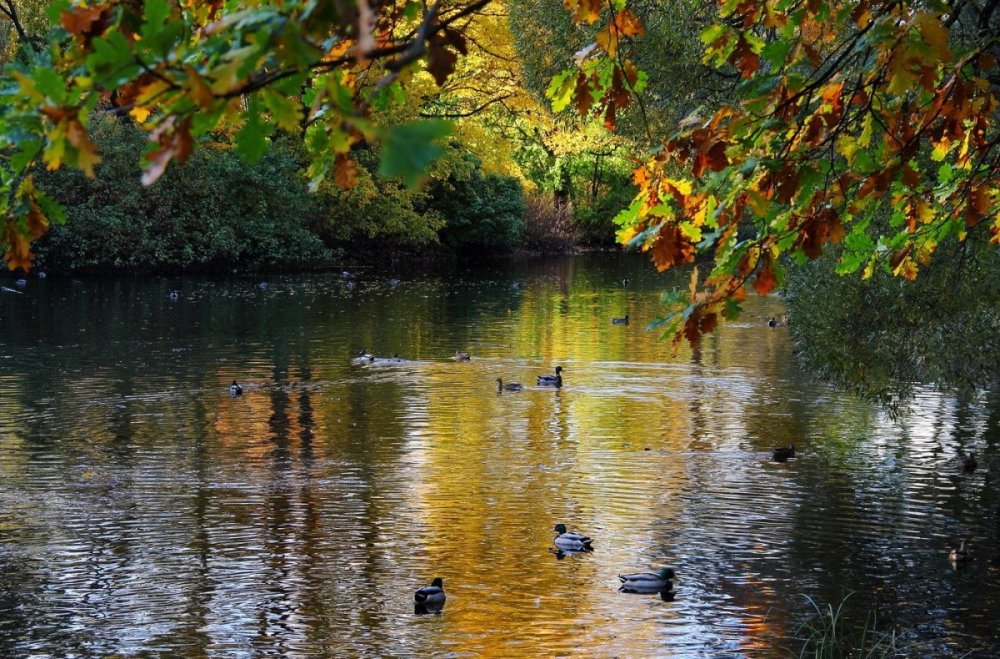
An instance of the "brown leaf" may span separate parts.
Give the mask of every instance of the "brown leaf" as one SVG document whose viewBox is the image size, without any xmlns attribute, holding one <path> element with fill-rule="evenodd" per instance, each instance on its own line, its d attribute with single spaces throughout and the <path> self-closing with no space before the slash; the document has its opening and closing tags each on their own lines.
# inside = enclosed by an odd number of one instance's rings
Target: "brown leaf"
<svg viewBox="0 0 1000 659">
<path fill-rule="evenodd" d="M 714 312 L 707 312 L 703 307 L 699 306 L 691 313 L 685 323 L 683 331 L 684 336 L 688 341 L 692 348 L 696 347 L 701 335 L 711 332 L 718 325 L 718 315 Z"/>
<path fill-rule="evenodd" d="M 429 45 L 427 69 L 432 74 L 439 87 L 443 86 L 449 75 L 454 72 L 458 58 L 457 54 L 444 46 L 443 40 L 439 39 L 435 39 Z"/>
<path fill-rule="evenodd" d="M 578 74 L 577 83 L 574 92 L 577 110 L 581 116 L 586 116 L 593 104 L 593 97 L 591 93 L 591 88 L 589 83 L 589 79 L 585 73 L 581 72 Z"/>
<path fill-rule="evenodd" d="M 358 176 L 358 167 L 356 161 L 347 154 L 337 154 L 334 166 L 334 181 L 340 188 L 345 189 L 353 188 L 356 184 Z"/>
<path fill-rule="evenodd" d="M 608 103 L 604 119 L 604 127 L 610 131 L 614 131 L 616 125 L 615 104 L 613 101 Z"/>
</svg>

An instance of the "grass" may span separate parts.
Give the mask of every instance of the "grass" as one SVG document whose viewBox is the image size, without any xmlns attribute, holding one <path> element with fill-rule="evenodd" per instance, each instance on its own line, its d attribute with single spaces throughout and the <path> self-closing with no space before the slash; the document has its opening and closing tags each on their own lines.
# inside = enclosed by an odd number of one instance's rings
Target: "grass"
<svg viewBox="0 0 1000 659">
<path fill-rule="evenodd" d="M 848 613 L 846 605 L 852 594 L 847 594 L 834 609 L 833 604 L 821 605 L 808 596 L 804 596 L 811 607 L 810 613 L 797 629 L 795 637 L 803 643 L 796 655 L 800 657 L 814 657 L 818 659 L 832 659 L 851 658 L 870 659 L 898 656 L 894 631 L 879 630 L 877 612 L 872 608 L 866 616 L 863 624 L 859 624 Z"/>
</svg>

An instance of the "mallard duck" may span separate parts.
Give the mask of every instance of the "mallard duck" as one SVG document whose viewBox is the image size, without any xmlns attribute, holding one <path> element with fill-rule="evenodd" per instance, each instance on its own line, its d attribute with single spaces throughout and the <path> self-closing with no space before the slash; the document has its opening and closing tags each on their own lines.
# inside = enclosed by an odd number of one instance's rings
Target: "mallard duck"
<svg viewBox="0 0 1000 659">
<path fill-rule="evenodd" d="M 498 387 L 498 393 L 504 391 L 519 391 L 523 389 L 523 385 L 516 383 L 510 383 L 504 384 L 501 378 L 497 377 L 496 380 Z"/>
<path fill-rule="evenodd" d="M 176 290 L 172 290 L 168 295 L 168 299 L 172 301 L 178 301 L 180 296 L 179 292 Z"/>
<path fill-rule="evenodd" d="M 230 394 L 234 397 L 242 395 L 243 391 L 242 387 L 238 384 L 235 379 L 230 386 L 229 389 Z"/>
<path fill-rule="evenodd" d="M 672 584 L 671 579 L 675 578 L 675 574 L 673 570 L 669 568 L 664 568 L 656 573 L 640 573 L 621 575 L 618 576 L 622 583 L 619 589 L 623 592 L 650 593 L 672 590 Z"/>
<path fill-rule="evenodd" d="M 556 366 L 555 371 L 555 375 L 543 375 L 537 376 L 537 384 L 540 386 L 547 386 L 562 387 L 562 380 L 561 371 L 563 370 L 561 366 Z"/>
<path fill-rule="evenodd" d="M 795 458 L 795 449 L 794 445 L 786 447 L 775 447 L 772 454 L 774 461 L 783 462 L 790 458 Z"/>
<path fill-rule="evenodd" d="M 352 364 L 359 365 L 369 364 L 374 362 L 376 358 L 373 354 L 369 353 L 363 348 L 358 355 L 352 359 Z"/>
<path fill-rule="evenodd" d="M 574 532 L 568 532 L 566 526 L 560 523 L 556 525 L 554 529 L 557 534 L 554 540 L 554 544 L 559 550 L 575 552 L 585 552 L 594 551 L 591 545 L 592 539 L 582 534 Z"/>
<path fill-rule="evenodd" d="M 431 605 L 444 603 L 447 598 L 443 589 L 443 580 L 439 577 L 435 577 L 430 586 L 425 586 L 418 589 L 414 595 L 414 601 L 418 604 Z"/>
<path fill-rule="evenodd" d="M 960 546 L 951 550 L 949 554 L 949 559 L 953 566 L 958 567 L 963 566 L 969 562 L 972 558 L 971 553 L 966 547 L 966 542 L 964 539 L 960 541 Z"/>
<path fill-rule="evenodd" d="M 627 314 L 623 317 L 613 317 L 610 322 L 615 325 L 625 325 L 629 324 L 629 314 Z"/>
<path fill-rule="evenodd" d="M 456 361 L 467 361 L 471 360 L 471 354 L 459 351 L 456 351 L 453 360 Z"/>
<path fill-rule="evenodd" d="M 961 462 L 963 471 L 967 473 L 971 473 L 975 471 L 978 465 L 974 452 L 970 452 L 970 453 L 961 457 Z"/>
<path fill-rule="evenodd" d="M 621 281 L 621 285 L 624 287 L 628 287 L 630 280 L 628 277 L 624 277 Z"/>
</svg>

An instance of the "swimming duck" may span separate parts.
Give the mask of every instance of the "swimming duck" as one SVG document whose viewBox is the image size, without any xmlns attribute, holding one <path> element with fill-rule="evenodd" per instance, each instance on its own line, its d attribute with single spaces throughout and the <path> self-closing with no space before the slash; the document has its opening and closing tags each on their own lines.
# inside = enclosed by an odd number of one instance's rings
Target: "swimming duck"
<svg viewBox="0 0 1000 659">
<path fill-rule="evenodd" d="M 629 324 L 629 314 L 627 314 L 623 317 L 613 317 L 610 322 L 615 325 L 625 325 Z"/>
<path fill-rule="evenodd" d="M 433 578 L 432 585 L 422 587 L 417 590 L 414 595 L 414 601 L 418 604 L 430 605 L 435 604 L 444 604 L 446 597 L 443 587 L 443 580 L 439 577 Z"/>
<path fill-rule="evenodd" d="M 974 452 L 970 452 L 970 453 L 961 457 L 962 468 L 964 472 L 971 473 L 975 471 L 978 465 Z"/>
<path fill-rule="evenodd" d="M 966 542 L 963 538 L 960 543 L 960 546 L 951 550 L 949 554 L 949 559 L 955 568 L 966 565 L 972 558 L 971 553 L 966 547 Z"/>
<path fill-rule="evenodd" d="M 471 360 L 471 354 L 459 351 L 456 351 L 453 360 L 456 361 L 467 361 Z"/>
<path fill-rule="evenodd" d="M 775 447 L 772 454 L 774 460 L 778 462 L 785 462 L 787 459 L 795 457 L 795 449 L 794 445 L 786 447 Z"/>
<path fill-rule="evenodd" d="M 363 348 L 356 357 L 352 359 L 352 364 L 359 365 L 374 363 L 375 357 L 373 354 L 369 353 Z"/>
<path fill-rule="evenodd" d="M 562 387 L 562 380 L 561 371 L 563 370 L 561 366 L 556 366 L 555 371 L 555 375 L 543 375 L 537 376 L 537 384 L 540 386 L 547 386 Z"/>
<path fill-rule="evenodd" d="M 504 391 L 519 391 L 523 389 L 523 385 L 516 383 L 512 383 L 504 384 L 501 378 L 497 377 L 496 381 L 498 385 L 498 393 Z"/>
<path fill-rule="evenodd" d="M 242 395 L 243 391 L 242 387 L 238 384 L 235 379 L 230 386 L 229 389 L 230 394 L 234 397 Z"/>
<path fill-rule="evenodd" d="M 663 568 L 657 573 L 639 573 L 623 575 L 617 575 L 623 584 L 619 587 L 621 592 L 644 593 L 651 593 L 655 592 L 668 591 L 672 589 L 672 584 L 671 580 L 675 577 L 674 571 L 669 568 Z"/>
<path fill-rule="evenodd" d="M 175 290 L 172 290 L 168 295 L 168 299 L 172 301 L 178 301 L 180 296 L 179 291 Z"/>
<path fill-rule="evenodd" d="M 559 550 L 575 552 L 585 552 L 594 551 L 591 545 L 592 539 L 582 534 L 574 532 L 567 532 L 567 527 L 561 523 L 556 525 L 554 529 L 557 534 L 554 540 L 554 544 Z"/>
<path fill-rule="evenodd" d="M 621 282 L 622 287 L 628 287 L 630 281 L 628 277 L 624 277 Z"/>
</svg>

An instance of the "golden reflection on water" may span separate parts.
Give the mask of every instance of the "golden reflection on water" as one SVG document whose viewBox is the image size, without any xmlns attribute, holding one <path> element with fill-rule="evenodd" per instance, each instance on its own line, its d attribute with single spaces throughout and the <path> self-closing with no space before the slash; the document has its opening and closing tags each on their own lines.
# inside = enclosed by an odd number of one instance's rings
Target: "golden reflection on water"
<svg viewBox="0 0 1000 659">
<path fill-rule="evenodd" d="M 261 290 L 249 282 L 189 281 L 178 304 L 164 302 L 168 283 L 91 282 L 75 287 L 53 280 L 27 306 L 3 308 L 6 326 L 0 406 L 0 560 L 19 578 L 0 582 L 0 651 L 96 654 L 162 652 L 195 656 L 314 655 L 579 656 L 771 656 L 787 645 L 806 594 L 833 603 L 849 591 L 919 603 L 952 536 L 962 532 L 988 538 L 991 497 L 981 476 L 943 483 L 938 473 L 970 435 L 945 398 L 926 396 L 935 423 L 918 414 L 909 424 L 907 442 L 871 408 L 817 385 L 795 369 L 787 329 L 769 329 L 764 319 L 782 312 L 778 298 L 749 300 L 743 320 L 722 327 L 696 351 L 658 341 L 642 328 L 658 313 L 659 292 L 670 283 L 638 260 L 591 257 L 524 265 L 516 270 L 413 280 L 394 288 L 368 274 L 352 292 L 333 276 L 288 278 Z M 934 581 L 944 614 L 900 605 L 906 628 L 927 627 L 918 641 L 951 638 L 949 611 L 974 598 L 984 611 L 1000 611 L 996 581 L 964 586 Z M 676 601 L 618 593 L 616 574 L 667 567 L 677 570 Z M 558 521 L 595 537 L 594 553 L 557 559 L 549 550 Z M 449 599 L 441 615 L 414 616 L 412 593 L 441 576 Z M 409 361 L 388 367 L 351 367 L 350 358 L 363 348 Z M 959 631 L 985 645 L 996 640 L 985 619 Z M 780 464 L 770 461 L 771 447 L 795 443 L 802 458 Z M 561 390 L 534 387 L 535 377 L 564 366 Z M 525 391 L 496 393 L 495 378 L 525 383 Z M 232 399 L 225 387 L 236 377 L 245 395 Z M 449 361 L 456 349 L 474 354 L 468 364 Z M 632 324 L 612 325 L 609 318 L 627 313 Z"/>
</svg>

